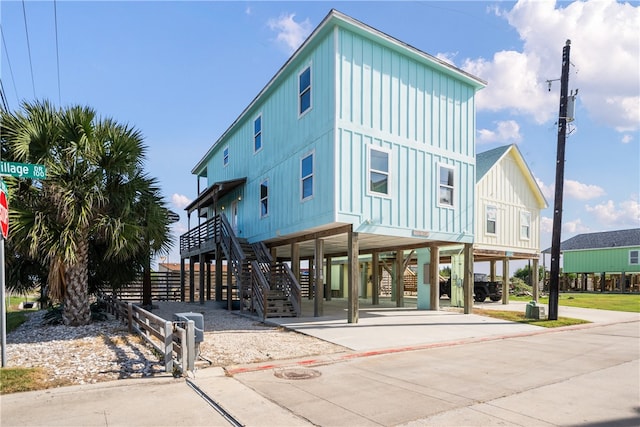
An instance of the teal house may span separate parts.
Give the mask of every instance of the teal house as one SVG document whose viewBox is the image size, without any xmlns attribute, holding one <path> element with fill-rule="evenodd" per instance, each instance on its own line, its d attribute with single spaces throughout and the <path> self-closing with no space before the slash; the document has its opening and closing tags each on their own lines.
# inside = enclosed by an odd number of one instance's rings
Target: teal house
<svg viewBox="0 0 640 427">
<path fill-rule="evenodd" d="M 466 255 L 465 308 L 471 307 L 472 245 L 474 241 L 475 155 L 475 93 L 486 85 L 484 81 L 333 9 L 238 117 L 199 160 L 191 172 L 197 177 L 198 197 L 187 208 L 190 230 L 179 239 L 184 281 L 185 263 L 201 263 L 200 272 L 215 263 L 215 272 L 222 272 L 222 261 L 233 267 L 225 284 L 220 274 L 213 279 L 201 273 L 200 283 L 189 286 L 190 292 L 199 285 L 201 300 L 215 279 L 215 299 L 241 300 L 241 307 L 264 317 L 275 315 L 300 315 L 300 298 L 307 280 L 307 294 L 314 299 L 314 315 L 322 316 L 322 300 L 333 296 L 346 298 L 349 322 L 357 322 L 358 299 L 367 295 L 376 303 L 381 263 L 395 266 L 396 303 L 402 305 L 402 267 L 420 249 L 424 261 L 419 269 L 420 290 L 436 308 L 439 252 L 454 244 Z"/>
</svg>

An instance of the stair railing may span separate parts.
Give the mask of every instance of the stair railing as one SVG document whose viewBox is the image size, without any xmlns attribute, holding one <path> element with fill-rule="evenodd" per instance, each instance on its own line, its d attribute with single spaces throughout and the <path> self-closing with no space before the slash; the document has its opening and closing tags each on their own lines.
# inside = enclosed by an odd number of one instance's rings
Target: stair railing
<svg viewBox="0 0 640 427">
<path fill-rule="evenodd" d="M 264 320 L 267 314 L 267 296 L 270 289 L 270 286 L 257 261 L 251 261 L 252 287 L 253 294 L 252 303 L 253 308 L 260 317 Z"/>
</svg>

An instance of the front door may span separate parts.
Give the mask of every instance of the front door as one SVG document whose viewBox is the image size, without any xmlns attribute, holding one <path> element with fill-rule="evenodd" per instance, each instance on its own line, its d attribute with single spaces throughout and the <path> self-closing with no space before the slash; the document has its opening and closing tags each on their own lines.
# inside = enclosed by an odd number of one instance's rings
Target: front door
<svg viewBox="0 0 640 427">
<path fill-rule="evenodd" d="M 231 204 L 231 226 L 233 230 L 236 235 L 238 234 L 238 201 L 233 201 Z"/>
</svg>

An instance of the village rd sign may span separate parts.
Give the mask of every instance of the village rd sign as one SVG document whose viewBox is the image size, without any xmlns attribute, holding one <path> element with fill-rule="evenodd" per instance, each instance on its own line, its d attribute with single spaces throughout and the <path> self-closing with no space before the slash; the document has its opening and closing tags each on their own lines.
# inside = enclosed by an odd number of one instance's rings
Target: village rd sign
<svg viewBox="0 0 640 427">
<path fill-rule="evenodd" d="M 0 175 L 7 175 L 19 178 L 28 178 L 40 180 L 44 180 L 46 177 L 46 168 L 44 165 L 21 163 L 0 161 Z"/>
</svg>

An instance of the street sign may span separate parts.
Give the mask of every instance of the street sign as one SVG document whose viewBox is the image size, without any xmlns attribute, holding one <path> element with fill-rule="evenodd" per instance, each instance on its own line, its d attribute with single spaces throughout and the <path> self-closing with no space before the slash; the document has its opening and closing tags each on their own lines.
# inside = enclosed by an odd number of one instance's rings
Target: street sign
<svg viewBox="0 0 640 427">
<path fill-rule="evenodd" d="M 8 235 L 8 224 L 9 220 L 8 201 L 8 191 L 6 185 L 4 181 L 0 180 L 0 227 L 3 239 L 7 239 Z"/>
<path fill-rule="evenodd" d="M 0 161 L 0 175 L 7 175 L 22 178 L 28 178 L 42 180 L 46 179 L 46 167 L 43 165 L 23 163 Z"/>
</svg>

